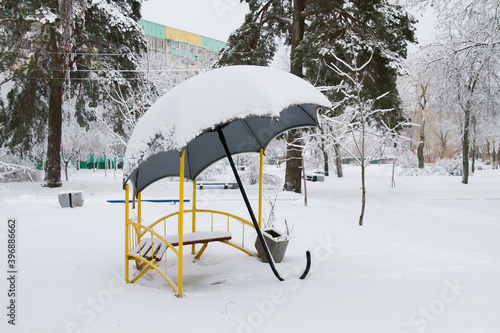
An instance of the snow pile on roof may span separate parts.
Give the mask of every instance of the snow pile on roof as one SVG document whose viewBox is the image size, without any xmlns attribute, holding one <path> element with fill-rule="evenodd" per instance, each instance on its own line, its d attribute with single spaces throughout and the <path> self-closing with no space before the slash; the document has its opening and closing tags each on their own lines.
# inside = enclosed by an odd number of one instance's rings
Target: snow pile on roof
<svg viewBox="0 0 500 333">
<path fill-rule="evenodd" d="M 124 175 L 130 175 L 139 165 L 150 157 L 160 152 L 175 150 L 180 151 L 191 141 L 202 133 L 234 120 L 251 117 L 278 117 L 280 112 L 287 107 L 300 104 L 313 104 L 326 107 L 331 107 L 329 100 L 307 81 L 289 73 L 268 67 L 250 66 L 231 66 L 210 71 L 191 78 L 171 90 L 155 102 L 139 121 L 130 139 L 125 157 Z"/>
</svg>

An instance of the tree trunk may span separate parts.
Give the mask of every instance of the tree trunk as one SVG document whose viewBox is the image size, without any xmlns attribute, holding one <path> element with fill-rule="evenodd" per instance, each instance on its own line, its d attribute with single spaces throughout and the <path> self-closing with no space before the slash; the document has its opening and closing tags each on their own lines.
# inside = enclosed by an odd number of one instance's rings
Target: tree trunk
<svg viewBox="0 0 500 333">
<path fill-rule="evenodd" d="M 362 159 L 361 170 L 362 190 L 362 204 L 360 216 L 359 221 L 359 225 L 362 226 L 363 224 L 364 214 L 365 210 L 366 196 L 365 175 L 365 163 Z"/>
<path fill-rule="evenodd" d="M 362 196 L 362 204 L 360 216 L 359 221 L 359 225 L 362 226 L 364 217 L 365 210 L 366 194 L 365 171 L 365 163 L 366 165 L 365 158 L 365 122 L 363 110 L 360 104 L 360 115 L 362 135 L 361 141 L 360 156 L 361 164 Z M 358 91 L 358 97 L 359 95 L 359 89 Z"/>
<path fill-rule="evenodd" d="M 329 165 L 328 154 L 325 148 L 321 151 L 323 152 L 324 164 L 324 173 L 325 177 L 329 176 Z"/>
<path fill-rule="evenodd" d="M 422 169 L 425 167 L 425 160 L 423 152 L 424 152 L 424 143 L 421 137 L 421 140 L 418 147 L 418 166 L 421 170 Z"/>
<path fill-rule="evenodd" d="M 497 160 L 496 164 L 495 169 L 498 169 L 498 165 L 500 164 L 500 153 L 499 155 L 500 149 L 500 145 L 497 150 L 497 157 L 496 162 Z"/>
<path fill-rule="evenodd" d="M 472 154 L 471 163 L 471 173 L 474 173 L 475 171 L 475 162 L 477 154 L 477 148 L 473 142 Z"/>
<path fill-rule="evenodd" d="M 58 187 L 62 186 L 61 175 L 61 151 L 62 129 L 62 103 L 63 93 L 64 75 L 60 61 L 58 51 L 55 27 L 49 27 L 50 40 L 49 45 L 52 54 L 53 70 L 52 78 L 49 83 L 50 87 L 49 112 L 48 123 L 47 164 L 46 179 L 48 187 Z"/>
<path fill-rule="evenodd" d="M 463 171 L 462 182 L 464 184 L 468 184 L 469 168 L 469 155 L 470 143 L 469 139 L 470 125 L 470 109 L 468 104 L 465 110 L 464 128 L 462 141 L 463 159 L 462 163 L 463 167 Z"/>
<path fill-rule="evenodd" d="M 290 130 L 287 136 L 288 147 L 287 150 L 287 158 L 284 190 L 301 193 L 301 170 L 302 150 L 293 146 L 299 143 L 300 134 L 300 130 Z M 303 76 L 303 65 L 301 59 L 296 58 L 296 50 L 304 35 L 305 23 L 302 13 L 305 8 L 305 0 L 294 0 L 293 5 L 294 7 L 291 40 L 291 73 L 302 78 Z"/>
<path fill-rule="evenodd" d="M 60 82 L 56 79 L 51 81 L 51 89 L 49 105 L 48 135 L 47 158 L 47 187 L 58 187 L 62 186 L 61 177 L 61 160 L 60 153 L 61 149 L 62 127 L 62 77 Z"/>
<path fill-rule="evenodd" d="M 67 182 L 69 180 L 68 175 L 68 167 L 70 160 L 68 159 L 69 160 L 64 160 L 65 168 L 65 178 Z"/>
<path fill-rule="evenodd" d="M 302 152 L 300 147 L 297 146 L 300 144 L 300 130 L 290 130 L 287 135 L 287 143 L 288 143 L 286 159 L 286 175 L 285 179 L 284 190 L 289 191 L 293 191 L 297 193 L 301 193 L 301 170 Z"/>
<path fill-rule="evenodd" d="M 342 162 L 341 151 L 341 147 L 339 143 L 335 143 L 334 147 L 335 153 L 335 162 L 337 173 L 338 178 L 342 178 L 343 176 Z"/>
<path fill-rule="evenodd" d="M 477 135 L 476 118 L 473 114 L 471 121 L 472 133 L 472 152 L 471 169 L 471 173 L 474 173 L 475 171 L 475 161 L 477 157 L 477 153 L 478 151 L 476 139 Z"/>
<path fill-rule="evenodd" d="M 54 64 L 54 68 L 60 70 L 54 70 L 50 84 L 49 114 L 48 123 L 48 135 L 47 158 L 47 170 L 46 179 L 48 187 L 58 187 L 62 186 L 61 177 L 61 155 L 62 121 L 62 107 L 63 85 L 63 74 L 60 68 L 55 31 L 53 27 L 50 27 L 50 46 L 52 54 L 52 59 Z"/>
<path fill-rule="evenodd" d="M 304 184 L 304 205 L 307 206 L 307 187 L 306 183 L 307 179 L 306 180 L 305 166 L 303 158 L 301 162 L 302 176 Z"/>
<path fill-rule="evenodd" d="M 462 184 L 468 184 L 469 172 L 469 158 L 470 140 L 471 120 L 472 116 L 471 105 L 471 100 L 475 90 L 475 86 L 477 82 L 477 77 L 469 84 L 468 88 L 470 95 L 463 108 L 464 112 L 464 128 L 462 141 L 463 157 L 463 171 Z M 460 101 L 460 95 L 459 98 Z"/>
<path fill-rule="evenodd" d="M 495 146 L 494 140 L 493 142 L 492 147 L 493 152 L 492 150 L 492 169 L 496 169 L 497 157 Z"/>
<path fill-rule="evenodd" d="M 319 145 L 319 147 L 321 151 L 323 156 L 324 166 L 324 174 L 325 176 L 329 176 L 329 160 L 327 151 L 327 147 L 326 140 L 323 135 L 324 134 L 322 129 L 320 127 L 321 133 L 321 142 Z"/>
<path fill-rule="evenodd" d="M 421 114 L 421 124 L 419 134 L 418 159 L 418 167 L 422 170 L 425 166 L 425 159 L 424 155 L 425 139 L 425 131 L 426 117 L 425 112 L 427 101 L 426 91 L 428 86 L 428 84 L 425 85 L 421 84 L 421 94 L 420 98 L 419 103 Z"/>
<path fill-rule="evenodd" d="M 303 77 L 303 63 L 301 59 L 297 57 L 297 48 L 302 40 L 304 35 L 305 26 L 305 22 L 302 14 L 305 9 L 305 0 L 294 0 L 293 3 L 294 8 L 293 11 L 293 17 L 291 39 L 291 73 L 300 77 Z"/>
<path fill-rule="evenodd" d="M 366 197 L 365 168 L 366 164 L 365 157 L 365 139 L 366 133 L 364 113 L 363 105 L 361 97 L 361 85 L 359 77 L 359 73 L 360 72 L 356 71 L 356 89 L 359 111 L 359 116 L 361 127 L 361 137 L 360 152 L 361 169 L 362 191 L 362 204 L 360 216 L 359 221 L 359 225 L 362 226 L 364 217 L 365 209 Z"/>
<path fill-rule="evenodd" d="M 435 134 L 438 136 L 440 144 L 440 150 L 439 157 L 440 159 L 444 159 L 446 150 L 447 150 L 447 139 L 448 133 L 443 133 L 442 131 L 438 133 Z"/>
</svg>

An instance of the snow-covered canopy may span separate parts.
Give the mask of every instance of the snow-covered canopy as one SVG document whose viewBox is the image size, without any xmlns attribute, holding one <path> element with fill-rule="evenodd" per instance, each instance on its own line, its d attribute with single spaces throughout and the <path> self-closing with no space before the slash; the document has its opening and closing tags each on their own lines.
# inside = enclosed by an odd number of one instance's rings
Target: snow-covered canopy
<svg viewBox="0 0 500 333">
<path fill-rule="evenodd" d="M 318 107 L 331 107 L 329 100 L 308 82 L 292 74 L 268 67 L 250 66 L 231 66 L 210 71 L 191 78 L 172 89 L 158 100 L 142 117 L 135 128 L 128 145 L 124 165 L 124 183 L 131 179 L 138 192 L 158 179 L 179 174 L 179 152 L 186 149 L 186 163 L 185 178 L 195 179 L 206 167 L 225 156 L 214 129 L 222 126 L 232 153 L 256 151 L 265 147 L 277 135 L 291 128 L 317 125 L 316 112 Z M 250 141 L 247 137 L 236 137 L 248 129 L 252 132 Z"/>
</svg>

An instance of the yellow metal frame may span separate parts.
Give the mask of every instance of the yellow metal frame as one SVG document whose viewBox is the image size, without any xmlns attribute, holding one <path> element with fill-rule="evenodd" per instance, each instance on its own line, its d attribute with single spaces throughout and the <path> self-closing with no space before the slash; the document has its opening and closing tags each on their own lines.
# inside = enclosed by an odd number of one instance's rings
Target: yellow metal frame
<svg viewBox="0 0 500 333">
<path fill-rule="evenodd" d="M 196 188 L 197 184 L 196 180 L 194 180 L 192 181 L 193 185 L 193 189 L 192 208 L 193 212 L 192 213 L 192 232 L 194 233 L 196 230 Z M 191 250 L 191 254 L 194 254 L 195 252 L 195 244 L 192 244 Z"/>
<path fill-rule="evenodd" d="M 184 179 L 185 157 L 185 151 L 183 150 L 181 154 L 180 160 L 179 191 L 179 205 L 178 228 L 178 243 L 179 241 L 178 250 L 178 257 L 179 262 L 178 267 L 178 289 L 176 294 L 178 297 L 182 297 L 182 292 L 183 270 L 183 239 L 184 231 L 183 227 L 184 205 Z"/>
<path fill-rule="evenodd" d="M 178 297 L 182 297 L 183 293 L 183 256 L 184 214 L 192 213 L 192 232 L 196 232 L 197 215 L 202 213 L 211 214 L 211 224 L 210 228 L 213 232 L 214 217 L 219 215 L 227 217 L 227 231 L 230 231 L 230 221 L 236 221 L 242 224 L 242 233 L 241 245 L 232 241 L 219 241 L 233 247 L 251 256 L 255 254 L 245 247 L 245 225 L 255 228 L 253 223 L 233 214 L 215 210 L 197 209 L 196 204 L 196 193 L 197 187 L 196 180 L 192 180 L 193 190 L 192 209 L 184 210 L 184 174 L 185 152 L 181 151 L 180 158 L 179 211 L 163 217 L 148 226 L 142 225 L 142 196 L 141 192 L 137 192 L 137 222 L 130 220 L 130 192 L 128 183 L 124 186 L 125 194 L 125 281 L 128 283 L 134 283 L 147 272 L 154 268 L 170 285 Z M 165 244 L 165 252 L 169 247 L 178 258 L 178 279 L 176 285 L 167 274 L 167 256 L 166 252 L 161 260 L 156 260 L 154 255 L 151 256 L 151 260 L 144 258 L 139 251 L 139 256 L 130 252 L 138 245 L 144 237 L 151 237 L 152 246 L 154 237 Z M 177 216 L 178 247 L 172 246 L 165 238 L 167 231 L 166 223 L 168 219 Z M 264 152 L 262 148 L 260 151 L 259 196 L 258 220 L 259 228 L 262 224 L 262 196 L 263 160 Z M 136 266 L 141 272 L 130 281 L 129 260 L 135 260 Z M 207 247 L 208 243 L 205 243 L 194 258 L 198 259 L 201 256 Z M 162 235 L 153 229 L 162 222 L 164 222 Z M 195 245 L 193 244 L 191 248 L 191 254 L 195 255 Z M 164 261 L 163 270 L 158 266 L 160 261 Z"/>
<path fill-rule="evenodd" d="M 174 290 L 174 291 L 178 293 L 179 289 L 171 279 L 167 276 L 166 271 L 166 259 L 165 262 L 165 269 L 163 272 L 157 267 L 158 261 L 155 260 L 153 255 L 151 260 L 147 260 L 142 256 L 138 256 L 130 253 L 131 247 L 127 253 L 128 258 L 126 268 L 127 268 L 129 259 L 132 258 L 143 263 L 139 268 L 141 268 L 147 265 L 149 266 L 132 280 L 131 283 L 136 281 L 148 271 L 153 268 L 164 277 Z M 178 256 L 180 256 L 180 251 L 178 250 L 167 241 L 165 239 L 162 235 L 159 234 L 150 227 L 145 226 L 139 223 L 134 222 L 129 220 L 127 224 L 136 228 L 137 229 L 144 229 L 144 231 L 140 234 L 143 235 L 150 232 L 151 237 L 155 236 L 161 241 L 169 248 Z"/>
</svg>

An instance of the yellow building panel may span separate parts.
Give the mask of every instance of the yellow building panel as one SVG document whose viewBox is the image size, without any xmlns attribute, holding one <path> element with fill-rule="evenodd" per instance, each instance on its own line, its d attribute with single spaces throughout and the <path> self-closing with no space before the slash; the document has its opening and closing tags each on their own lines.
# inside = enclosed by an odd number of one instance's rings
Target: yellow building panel
<svg viewBox="0 0 500 333">
<path fill-rule="evenodd" d="M 201 46 L 203 44 L 201 43 L 202 37 L 199 35 L 180 30 L 169 27 L 166 27 L 166 39 L 172 39 L 184 42 L 195 45 Z"/>
</svg>

